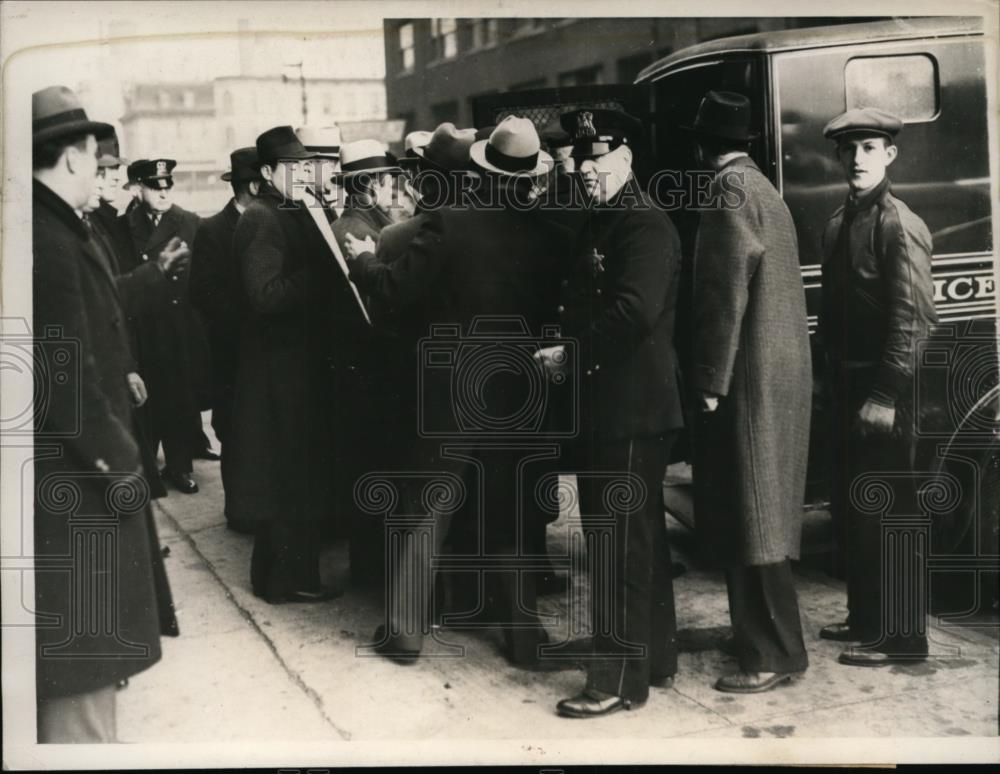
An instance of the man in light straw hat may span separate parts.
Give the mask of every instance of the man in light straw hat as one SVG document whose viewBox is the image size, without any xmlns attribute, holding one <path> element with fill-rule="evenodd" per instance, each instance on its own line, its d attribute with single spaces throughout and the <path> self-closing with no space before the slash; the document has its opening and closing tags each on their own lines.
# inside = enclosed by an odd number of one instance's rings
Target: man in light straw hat
<svg viewBox="0 0 1000 774">
<path fill-rule="evenodd" d="M 342 138 L 340 129 L 336 126 L 303 126 L 294 131 L 306 150 L 315 155 L 311 162 L 305 162 L 307 168 L 312 174 L 313 182 L 305 188 L 308 194 L 324 207 L 331 223 L 339 217 L 343 210 L 342 191 L 332 180 L 339 169 Z"/>
<path fill-rule="evenodd" d="M 33 175 L 33 323 L 40 353 L 53 353 L 55 374 L 70 374 L 68 383 L 56 378 L 38 384 L 45 397 L 45 410 L 36 412 L 35 443 L 51 451 L 34 459 L 34 551 L 40 567 L 71 562 L 65 571 L 39 571 L 35 575 L 37 732 L 40 743 L 92 743 L 116 741 L 116 685 L 154 664 L 161 657 L 160 635 L 177 632 L 161 557 L 148 508 L 148 492 L 142 480 L 141 454 L 133 430 L 132 401 L 126 376 L 134 367 L 110 257 L 100 250 L 79 215 L 95 188 L 98 141 L 112 134 L 112 126 L 90 120 L 75 94 L 67 87 L 53 86 L 32 94 Z M 105 588 L 108 578 L 114 578 L 116 593 L 77 596 L 71 592 L 78 582 L 86 588 Z M 134 496 L 127 513 L 113 512 L 114 491 Z M 98 554 L 73 547 L 111 540 L 112 550 Z M 55 493 L 72 488 L 79 500 L 70 507 Z"/>
<path fill-rule="evenodd" d="M 506 118 L 487 139 L 471 145 L 469 153 L 493 193 L 494 208 L 446 207 L 430 212 L 406 250 L 389 265 L 376 259 L 373 241 L 348 239 L 352 275 L 365 293 L 401 310 L 423 303 L 428 322 L 454 326 L 461 341 L 469 340 L 471 358 L 515 337 L 534 343 L 552 319 L 558 260 L 573 235 L 550 226 L 537 210 L 525 207 L 527 189 L 551 168 L 551 158 L 541 150 L 536 130 L 530 120 L 513 116 Z M 546 668 L 538 649 L 549 640 L 535 613 L 536 595 L 533 572 L 519 573 L 517 566 L 527 553 L 517 539 L 526 532 L 516 518 L 540 518 L 534 505 L 536 468 L 519 445 L 529 449 L 541 438 L 538 432 L 511 425 L 507 446 L 491 445 L 475 428 L 456 422 L 455 413 L 464 394 L 490 417 L 511 417 L 522 409 L 526 386 L 523 374 L 504 369 L 481 384 L 454 383 L 456 400 L 446 385 L 428 388 L 420 411 L 422 434 L 413 456 L 415 470 L 446 471 L 460 479 L 469 492 L 483 492 L 480 498 L 470 497 L 459 518 L 476 519 L 491 571 L 484 574 L 486 615 L 503 624 L 504 653 L 514 664 L 531 669 Z M 411 660 L 418 656 L 432 619 L 430 558 L 440 550 L 452 516 L 444 510 L 427 513 L 416 491 L 408 493 L 405 513 L 424 514 L 433 531 L 434 546 L 406 540 L 405 555 L 390 567 L 386 621 L 375 634 L 375 651 L 395 660 Z M 461 458 L 445 452 L 441 440 L 425 434 L 441 432 L 463 448 Z M 498 328 L 483 329 L 480 315 L 488 315 Z M 438 378 L 424 368 L 425 379 Z M 515 484 L 517 470 L 522 470 L 523 478 Z M 416 611 L 416 627 L 409 624 Z"/>
</svg>

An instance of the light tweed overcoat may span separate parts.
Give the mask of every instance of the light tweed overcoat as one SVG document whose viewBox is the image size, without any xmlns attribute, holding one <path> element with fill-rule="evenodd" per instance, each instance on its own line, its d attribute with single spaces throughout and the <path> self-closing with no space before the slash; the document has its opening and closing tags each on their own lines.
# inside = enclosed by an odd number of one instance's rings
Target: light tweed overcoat
<svg viewBox="0 0 1000 774">
<path fill-rule="evenodd" d="M 713 189 L 729 201 L 702 213 L 695 250 L 693 382 L 696 389 L 722 396 L 717 412 L 700 414 L 696 423 L 694 466 L 697 529 L 708 556 L 724 566 L 768 564 L 799 556 L 802 510 L 806 477 L 812 386 L 811 362 L 804 290 L 800 273 L 796 235 L 790 213 L 778 193 L 752 160 L 744 155 L 727 164 L 716 177 Z"/>
</svg>

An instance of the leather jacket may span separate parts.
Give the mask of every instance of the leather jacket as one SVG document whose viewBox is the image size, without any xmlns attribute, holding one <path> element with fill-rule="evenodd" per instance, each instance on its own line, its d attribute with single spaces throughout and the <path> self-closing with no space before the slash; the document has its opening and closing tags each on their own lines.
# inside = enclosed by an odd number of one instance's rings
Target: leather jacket
<svg viewBox="0 0 1000 774">
<path fill-rule="evenodd" d="M 924 221 L 893 195 L 887 178 L 873 190 L 857 197 L 852 196 L 829 218 L 823 234 L 822 303 L 819 320 L 820 341 L 832 367 L 871 367 L 874 372 L 871 400 L 890 406 L 911 386 L 917 342 L 928 335 L 937 320 L 931 271 L 932 239 Z"/>
</svg>

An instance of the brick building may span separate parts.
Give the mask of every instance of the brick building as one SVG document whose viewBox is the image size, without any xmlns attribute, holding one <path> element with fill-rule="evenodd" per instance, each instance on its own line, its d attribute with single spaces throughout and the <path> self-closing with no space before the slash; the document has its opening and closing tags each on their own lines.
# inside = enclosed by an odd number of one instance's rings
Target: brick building
<svg viewBox="0 0 1000 774">
<path fill-rule="evenodd" d="M 452 121 L 461 126 L 473 125 L 472 99 L 482 95 L 537 88 L 631 82 L 643 67 L 664 56 L 694 43 L 725 36 L 828 23 L 832 20 L 775 18 L 570 18 L 387 19 L 384 23 L 388 117 L 406 120 L 407 129 L 431 129 L 442 121 Z"/>
</svg>

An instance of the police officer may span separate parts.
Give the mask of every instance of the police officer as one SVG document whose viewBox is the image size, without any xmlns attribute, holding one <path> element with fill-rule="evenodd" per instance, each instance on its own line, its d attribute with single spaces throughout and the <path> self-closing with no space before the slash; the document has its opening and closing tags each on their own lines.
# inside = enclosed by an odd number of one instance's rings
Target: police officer
<svg viewBox="0 0 1000 774">
<path fill-rule="evenodd" d="M 823 235 L 823 300 L 819 322 L 820 340 L 827 358 L 827 382 L 833 401 L 833 506 L 835 522 L 844 526 L 848 575 L 848 621 L 825 626 L 819 635 L 826 639 L 860 644 L 841 653 L 840 663 L 856 666 L 876 666 L 921 660 L 927 657 L 926 617 L 916 579 L 903 574 L 917 565 L 916 545 L 900 540 L 895 556 L 887 559 L 882 548 L 891 544 L 881 534 L 894 516 L 861 512 L 851 496 L 851 487 L 859 475 L 886 473 L 894 489 L 894 514 L 917 514 L 914 481 L 904 473 L 913 470 L 914 442 L 913 389 L 915 346 L 937 323 L 931 275 L 932 238 L 923 220 L 893 195 L 887 171 L 899 153 L 894 139 L 903 127 L 899 118 L 876 108 L 848 109 L 825 126 L 823 135 L 836 143 L 836 153 L 849 187 L 847 201 L 828 220 Z"/>
<path fill-rule="evenodd" d="M 162 441 L 166 465 L 161 474 L 180 492 L 190 494 L 199 490 L 192 476 L 194 456 L 219 458 L 207 448 L 207 440 L 201 430 L 200 405 L 207 390 L 208 350 L 202 323 L 190 302 L 187 272 L 172 273 L 164 304 L 141 309 L 136 320 L 140 368 L 147 384 L 150 399 L 144 408 L 148 437 L 154 451 Z M 135 163 L 132 170 L 139 189 L 139 205 L 124 215 L 133 241 L 133 265 L 124 269 L 129 270 L 152 260 L 176 237 L 183 245 L 194 246 L 199 217 L 173 204 L 171 193 L 173 186 L 172 171 L 177 162 L 170 159 L 154 159 Z"/>
<path fill-rule="evenodd" d="M 638 120 L 619 110 L 575 110 L 561 116 L 561 124 L 572 139 L 575 165 L 594 206 L 585 227 L 583 245 L 570 255 L 557 309 L 563 336 L 577 341 L 576 351 L 545 348 L 539 355 L 551 374 L 567 373 L 579 386 L 580 434 L 568 457 L 578 473 L 580 508 L 585 533 L 597 537 L 602 516 L 609 515 L 615 524 L 610 555 L 591 554 L 593 638 L 585 690 L 557 704 L 560 716 L 588 718 L 639 707 L 647 700 L 650 686 L 670 684 L 677 669 L 676 623 L 665 519 L 658 493 L 674 439 L 683 424 L 677 360 L 672 341 L 681 257 L 678 234 L 667 215 L 654 207 L 637 185 L 631 169 L 631 152 L 642 135 Z M 624 486 L 624 498 L 605 497 L 608 485 Z"/>
</svg>

